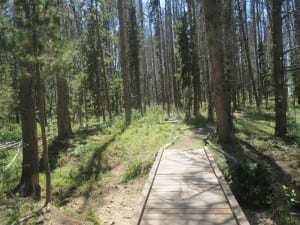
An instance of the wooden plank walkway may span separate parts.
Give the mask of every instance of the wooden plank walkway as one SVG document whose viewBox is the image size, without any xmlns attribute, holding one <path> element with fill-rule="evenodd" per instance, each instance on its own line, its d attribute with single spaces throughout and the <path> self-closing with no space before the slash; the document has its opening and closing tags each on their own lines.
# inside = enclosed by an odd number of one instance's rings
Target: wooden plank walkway
<svg viewBox="0 0 300 225">
<path fill-rule="evenodd" d="M 146 183 L 140 199 L 139 209 L 133 222 L 136 225 L 249 225 L 248 221 L 219 170 L 208 149 L 201 149 L 197 150 L 161 150 L 158 155 L 150 173 L 147 183 Z"/>
</svg>

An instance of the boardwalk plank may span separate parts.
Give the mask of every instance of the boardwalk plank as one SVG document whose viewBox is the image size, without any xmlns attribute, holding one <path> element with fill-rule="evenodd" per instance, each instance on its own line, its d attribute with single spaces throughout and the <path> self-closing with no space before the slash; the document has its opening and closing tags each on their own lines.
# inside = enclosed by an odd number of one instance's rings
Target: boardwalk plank
<svg viewBox="0 0 300 225">
<path fill-rule="evenodd" d="M 248 225 L 248 222 L 244 215 L 234 201 L 234 197 L 228 187 L 227 183 L 216 168 L 211 156 L 206 151 L 202 150 L 179 151 L 175 150 L 165 150 L 162 155 L 159 163 L 157 163 L 157 169 L 149 190 L 149 193 L 146 198 L 144 208 L 141 212 L 140 219 L 138 225 L 166 225 L 170 224 L 175 225 Z M 233 201 L 234 205 L 230 205 Z M 238 215 L 234 214 L 238 211 Z"/>
<path fill-rule="evenodd" d="M 226 222 L 221 221 L 219 222 L 215 220 L 211 221 L 198 221 L 200 220 L 192 221 L 181 220 L 152 220 L 148 219 L 150 220 L 143 220 L 141 224 L 142 225 L 170 225 L 168 224 L 175 225 L 237 225 L 236 221 L 233 219 L 232 219 L 229 221 L 224 221 Z"/>
<path fill-rule="evenodd" d="M 165 185 L 160 185 L 162 186 L 157 185 L 152 187 L 152 192 L 179 192 L 177 191 L 183 192 L 185 191 L 193 193 L 196 192 L 200 192 L 205 190 L 216 189 L 221 190 L 220 186 L 217 184 L 207 184 L 203 183 L 205 184 L 191 184 Z"/>
<path fill-rule="evenodd" d="M 210 208 L 224 208 L 229 207 L 227 201 L 219 202 L 211 202 L 208 204 L 205 202 L 199 202 L 194 201 L 196 202 L 182 203 L 173 203 L 175 202 L 169 203 L 162 203 L 158 204 L 154 203 L 153 204 L 149 202 L 148 203 L 146 206 L 146 209 L 151 208 L 170 209 L 191 209 Z"/>
<path fill-rule="evenodd" d="M 144 212 L 144 214 L 157 214 L 161 213 L 166 214 L 231 214 L 232 212 L 228 205 L 227 208 L 200 208 L 200 207 L 195 209 L 187 208 L 182 209 L 174 208 L 147 208 Z"/>
<path fill-rule="evenodd" d="M 157 175 L 185 175 L 183 174 L 196 175 L 201 176 L 200 172 L 201 173 L 206 172 L 213 172 L 212 168 L 209 165 L 200 167 L 198 166 L 177 166 L 179 167 L 168 166 L 161 164 L 159 171 L 158 170 Z"/>
<path fill-rule="evenodd" d="M 211 193 L 213 192 L 208 193 L 191 195 L 192 196 L 183 196 L 179 194 L 176 193 L 178 192 L 171 192 L 171 194 L 160 195 L 151 193 L 148 200 L 148 203 L 153 204 L 174 203 L 183 203 L 187 204 L 197 202 L 198 204 L 203 206 L 207 205 L 211 205 L 225 202 L 227 201 L 223 193 Z M 175 193 L 177 194 L 172 194 Z M 184 194 L 187 195 L 189 194 Z"/>
<path fill-rule="evenodd" d="M 142 225 L 166 225 L 170 224 L 175 225 L 226 225 L 237 225 L 237 223 L 232 214 L 223 214 L 219 215 L 211 214 L 168 214 L 159 213 L 161 214 L 146 214 L 143 219 Z"/>
</svg>

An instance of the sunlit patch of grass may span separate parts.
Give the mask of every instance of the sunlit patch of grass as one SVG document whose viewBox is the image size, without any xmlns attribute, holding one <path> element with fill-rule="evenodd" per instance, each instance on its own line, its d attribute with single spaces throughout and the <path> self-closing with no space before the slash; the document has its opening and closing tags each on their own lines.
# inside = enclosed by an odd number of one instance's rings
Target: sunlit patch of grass
<svg viewBox="0 0 300 225">
<path fill-rule="evenodd" d="M 266 136 L 267 135 L 272 135 L 274 132 L 274 123 L 272 122 L 260 120 L 258 120 L 250 118 L 243 118 L 241 119 L 237 119 L 234 124 L 237 129 L 241 132 L 245 134 L 258 136 L 262 135 Z"/>
<path fill-rule="evenodd" d="M 52 171 L 52 184 L 54 196 L 59 196 L 60 202 L 67 196 L 73 193 L 79 193 L 84 194 L 96 189 L 99 185 L 109 182 L 113 177 L 111 170 L 121 165 L 123 169 L 121 176 L 117 178 L 121 182 L 126 182 L 136 178 L 145 174 L 149 171 L 155 158 L 156 153 L 159 147 L 170 141 L 176 136 L 185 132 L 186 125 L 179 123 L 163 123 L 165 115 L 159 107 L 150 108 L 144 117 L 135 115 L 130 125 L 125 130 L 125 122 L 123 117 L 116 117 L 113 122 L 105 124 L 100 130 L 94 132 L 82 131 L 69 140 L 68 148 L 62 150 L 58 156 L 56 163 L 57 168 Z M 41 173 L 41 186 L 44 191 L 44 177 Z M 172 115 L 177 118 L 178 114 Z"/>
<path fill-rule="evenodd" d="M 176 123 L 169 123 L 165 122 L 167 116 L 158 105 L 157 107 L 149 108 L 146 114 L 142 117 L 138 112 L 134 112 L 133 119 L 130 125 L 126 128 L 123 116 L 116 116 L 112 122 L 101 122 L 100 127 L 98 126 L 92 129 L 83 129 L 79 131 L 74 130 L 74 137 L 62 144 L 53 145 L 54 152 L 49 151 L 50 157 L 53 153 L 53 166 L 51 174 L 52 178 L 52 183 L 53 203 L 64 208 L 68 199 L 73 195 L 83 194 L 87 195 L 100 187 L 104 184 L 111 182 L 127 182 L 145 174 L 149 171 L 159 148 L 172 140 L 177 136 L 186 132 L 187 125 L 180 122 Z M 43 171 L 40 174 L 40 182 L 43 200 L 45 193 L 45 177 Z M 96 218 L 92 209 L 87 215 L 87 220 L 92 221 Z M 182 118 L 180 113 L 172 113 L 170 118 L 181 120 Z M 53 131 L 55 132 L 52 121 L 48 130 L 51 137 Z M 15 217 L 23 215 L 23 211 L 19 212 L 19 208 L 15 208 Z M 21 156 L 15 165 L 21 168 Z M 121 171 L 116 174 L 112 170 L 120 167 Z M 4 157 L 8 161 L 14 154 Z M 26 204 L 20 203 L 22 207 Z M 6 213 L 3 217 L 7 217 Z"/>
<path fill-rule="evenodd" d="M 133 121 L 131 124 L 124 132 L 117 136 L 115 141 L 110 145 L 105 153 L 104 157 L 108 158 L 111 164 L 116 165 L 122 163 L 126 164 L 124 173 L 122 180 L 127 181 L 133 179 L 137 176 L 147 173 L 154 159 L 155 154 L 159 147 L 168 142 L 172 140 L 175 136 L 184 131 L 179 129 L 184 125 L 180 124 L 162 123 L 157 123 L 162 117 L 156 117 L 150 114 L 150 118 L 146 117 L 141 121 Z"/>
</svg>

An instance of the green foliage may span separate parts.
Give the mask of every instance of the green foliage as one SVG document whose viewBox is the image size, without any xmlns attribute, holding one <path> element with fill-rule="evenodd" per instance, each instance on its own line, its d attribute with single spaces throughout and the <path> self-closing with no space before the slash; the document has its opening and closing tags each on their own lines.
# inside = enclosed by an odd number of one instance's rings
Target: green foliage
<svg viewBox="0 0 300 225">
<path fill-rule="evenodd" d="M 180 66 L 181 64 L 181 74 L 182 84 L 183 88 L 190 86 L 192 79 L 190 72 L 191 68 L 191 61 L 189 45 L 188 27 L 188 23 L 187 14 L 185 13 L 181 18 L 180 23 L 178 23 L 176 29 L 176 33 L 177 41 L 179 48 L 178 47 L 179 58 L 181 61 Z"/>
<path fill-rule="evenodd" d="M 296 195 L 294 189 L 290 190 L 289 188 L 284 185 L 278 183 L 274 185 L 274 188 L 272 193 L 269 197 L 269 204 L 271 208 L 272 215 L 278 225 L 296 225 L 299 223 L 290 215 L 291 208 L 294 204 L 298 203 L 296 200 Z"/>
<path fill-rule="evenodd" d="M 165 114 L 159 105 L 147 110 L 143 118 L 138 111 L 133 111 L 133 119 L 131 125 L 126 128 L 124 118 L 122 115 L 114 117 L 113 121 L 101 122 L 101 127 L 95 126 L 79 132 L 75 132 L 75 137 L 70 139 L 67 143 L 54 144 L 48 156 L 51 158 L 52 172 L 52 182 L 54 201 L 54 205 L 64 205 L 66 199 L 74 194 L 87 194 L 100 187 L 99 186 L 109 182 L 113 179 L 119 182 L 128 182 L 146 174 L 150 169 L 155 158 L 155 154 L 159 147 L 165 144 L 171 140 L 178 134 L 185 131 L 179 129 L 187 127 L 184 124 L 162 123 L 165 119 Z M 18 157 L 17 161 L 13 163 L 9 170 L 4 172 L 4 169 L 14 156 L 16 152 L 15 150 L 0 151 L 1 173 L 0 181 L 1 189 L 1 200 L 4 196 L 3 193 L 14 186 L 19 179 L 21 166 L 21 153 Z M 19 204 L 12 203 L 10 207 L 10 211 L 2 212 L 1 218 L 9 224 L 22 216 L 26 215 L 26 203 L 21 199 Z M 84 215 L 85 219 L 95 224 L 100 223 L 95 214 L 93 208 Z M 55 131 L 55 120 L 49 120 L 47 129 L 51 137 Z M 40 183 L 42 191 L 45 190 L 45 177 L 41 172 L 40 177 Z M 122 170 L 117 177 L 111 170 L 120 166 Z M 90 123 L 97 122 L 93 118 Z M 33 209 L 27 206 L 27 210 Z M 37 205 L 32 203 L 32 207 Z M 18 124 L 16 128 L 20 129 Z"/>
<path fill-rule="evenodd" d="M 103 224 L 101 222 L 95 213 L 95 210 L 91 208 L 89 208 L 87 213 L 86 215 L 86 219 L 91 222 L 92 222 L 93 225 L 99 225 Z"/>
<path fill-rule="evenodd" d="M 6 126 L 0 126 L 0 143 L 8 142 L 13 141 L 17 141 L 21 140 L 21 131 L 20 124 L 13 124 L 13 123 Z"/>
<path fill-rule="evenodd" d="M 273 112 L 264 111 L 259 113 L 251 108 L 246 108 L 245 113 L 239 116 L 235 120 L 236 136 L 241 140 L 234 150 L 230 150 L 230 154 L 234 155 L 238 159 L 239 163 L 235 164 L 226 160 L 223 155 L 217 154 L 218 164 L 220 168 L 229 182 L 235 195 L 243 206 L 251 207 L 257 209 L 266 209 L 270 211 L 277 224 L 297 224 L 294 220 L 290 213 L 294 206 L 298 207 L 298 202 L 296 194 L 299 188 L 298 177 L 298 171 L 300 159 L 297 147 L 299 143 L 299 133 L 295 132 L 299 127 L 297 108 L 294 112 L 289 111 L 288 115 L 289 129 L 289 135 L 284 139 L 274 138 L 274 116 Z M 294 185 L 295 190 L 287 188 L 292 184 Z M 284 166 L 284 171 L 281 167 Z"/>
<path fill-rule="evenodd" d="M 155 157 L 151 157 L 147 160 L 148 159 L 144 159 L 140 156 L 134 156 L 136 157 L 132 157 L 128 160 L 128 164 L 127 167 L 124 172 L 122 176 L 122 180 L 123 182 L 127 182 L 134 179 L 139 176 L 144 175 L 148 173 L 152 165 L 153 159 Z"/>
<path fill-rule="evenodd" d="M 7 201 L 8 203 L 6 207 L 8 208 L 3 212 L 3 210 L 0 211 L 0 221 L 1 221 L 3 225 L 16 225 L 21 224 L 18 222 L 20 218 L 27 214 L 32 213 L 35 209 L 36 205 L 35 205 L 33 200 L 19 197 L 20 196 L 15 196 L 14 200 L 3 199 L 3 201 Z M 31 225 L 37 224 L 33 221 L 29 220 L 26 224 Z M 11 200 L 12 201 L 14 202 L 12 204 Z"/>
<path fill-rule="evenodd" d="M 16 106 L 18 103 L 18 101 L 16 99 L 16 94 L 13 89 L 9 86 L 0 84 L 0 113 L 1 111 L 0 120 L 0 128 L 5 125 L 6 126 L 12 119 L 13 121 L 12 115 L 14 115 L 13 111 Z M 1 74 L 1 69 L 0 72 Z"/>
<path fill-rule="evenodd" d="M 259 163 L 254 163 L 250 161 L 245 161 L 234 164 L 229 170 L 229 177 L 231 186 L 233 191 L 240 202 L 246 205 L 256 208 L 261 208 L 267 206 L 267 200 L 266 198 L 272 189 L 272 178 L 270 174 L 262 163 L 258 162 Z"/>
<path fill-rule="evenodd" d="M 19 198 L 17 198 L 15 203 L 12 206 L 12 207 L 7 210 L 7 214 L 5 219 L 4 221 L 4 225 L 19 224 L 17 222 L 22 215 L 21 214 L 21 210 L 22 204 L 20 200 L 19 202 Z"/>
<path fill-rule="evenodd" d="M 5 195 L 6 190 L 7 191 L 15 185 L 16 185 L 20 177 L 21 165 L 21 150 L 18 152 L 13 149 L 9 149 L 3 150 L 4 149 L 0 150 L 0 198 Z"/>
</svg>

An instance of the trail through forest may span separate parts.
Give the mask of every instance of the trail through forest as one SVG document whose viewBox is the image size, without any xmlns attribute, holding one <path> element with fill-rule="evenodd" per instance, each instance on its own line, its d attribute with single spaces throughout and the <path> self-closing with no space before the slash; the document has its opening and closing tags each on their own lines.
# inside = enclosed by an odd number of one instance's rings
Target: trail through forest
<svg viewBox="0 0 300 225">
<path fill-rule="evenodd" d="M 145 176 L 137 179 L 128 184 L 122 184 L 117 181 L 109 186 L 103 188 L 103 193 L 98 196 L 90 197 L 90 204 L 94 205 L 94 207 L 99 207 L 97 211 L 98 215 L 102 220 L 105 225 L 128 225 L 132 224 L 132 220 L 136 210 L 137 203 L 144 186 L 147 176 Z M 177 142 L 176 142 L 167 149 L 197 149 L 203 147 L 202 139 L 208 135 L 210 128 L 201 128 L 199 129 L 191 129 L 180 137 Z M 251 225 L 270 225 L 275 223 L 265 212 L 261 212 L 250 210 L 244 210 L 247 216 Z M 86 203 L 81 196 L 73 199 L 70 206 L 76 208 L 78 212 L 83 209 Z M 117 176 L 121 174 L 122 168 L 118 167 L 113 171 Z"/>
<path fill-rule="evenodd" d="M 101 191 L 96 190 L 87 197 L 85 196 L 74 196 L 69 199 L 68 207 L 78 213 L 83 213 L 83 211 L 89 210 L 89 207 L 96 211 L 97 215 L 105 225 L 130 225 L 136 210 L 137 203 L 146 180 L 147 176 L 140 177 L 126 184 L 120 182 L 118 178 L 122 175 L 123 169 L 121 165 L 112 171 L 116 177 L 115 181 L 111 182 L 107 185 L 101 187 Z M 168 148 L 185 149 L 195 149 L 199 148 L 202 139 L 204 135 L 194 129 L 184 134 L 172 145 Z"/>
<path fill-rule="evenodd" d="M 131 183 L 127 184 L 123 184 L 115 183 L 112 187 L 108 187 L 108 192 L 104 194 L 101 198 L 102 205 L 99 204 L 99 215 L 102 219 L 105 224 L 114 225 L 112 224 L 121 225 L 131 225 L 133 217 L 136 210 L 137 202 L 139 198 L 145 182 L 147 177 L 143 177 L 139 178 Z M 181 149 L 195 149 L 199 148 L 200 142 L 204 136 L 194 129 L 182 135 L 177 142 L 167 148 L 174 149 L 172 148 Z M 120 167 L 114 170 L 116 174 L 121 174 L 121 169 Z"/>
</svg>

